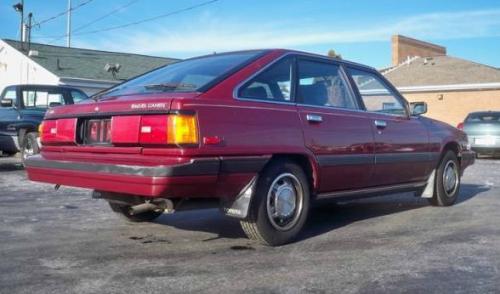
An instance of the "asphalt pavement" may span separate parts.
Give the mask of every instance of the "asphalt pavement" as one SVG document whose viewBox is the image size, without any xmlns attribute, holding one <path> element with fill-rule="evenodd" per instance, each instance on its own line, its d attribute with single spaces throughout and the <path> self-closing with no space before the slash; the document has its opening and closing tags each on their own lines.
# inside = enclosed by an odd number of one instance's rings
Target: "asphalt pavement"
<svg viewBox="0 0 500 294">
<path fill-rule="evenodd" d="M 0 293 L 7 293 L 302 293 L 420 293 L 500 293 L 500 160 L 482 159 L 466 171 L 462 181 L 459 203 L 449 208 L 431 207 L 426 200 L 407 194 L 382 197 L 347 203 L 329 204 L 313 210 L 306 228 L 298 241 L 285 246 L 274 248 L 258 245 L 246 239 L 237 220 L 225 216 L 213 209 L 162 215 L 155 223 L 129 224 L 112 212 L 105 201 L 91 199 L 89 190 L 62 187 L 56 192 L 52 185 L 29 182 L 23 169 L 12 159 L 0 159 Z"/>
</svg>

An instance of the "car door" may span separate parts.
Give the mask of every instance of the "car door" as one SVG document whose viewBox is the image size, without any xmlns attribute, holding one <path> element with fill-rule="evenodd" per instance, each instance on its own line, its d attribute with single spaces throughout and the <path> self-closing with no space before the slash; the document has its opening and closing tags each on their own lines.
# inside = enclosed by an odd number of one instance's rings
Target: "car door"
<svg viewBox="0 0 500 294">
<path fill-rule="evenodd" d="M 18 92 L 15 86 L 7 87 L 3 92 L 1 96 L 1 100 L 6 100 L 10 99 L 13 103 L 10 105 L 0 105 L 0 151 L 10 153 L 14 153 L 18 150 L 16 137 L 17 135 L 17 127 L 19 120 L 20 114 L 18 109 L 19 101 L 18 96 Z"/>
<path fill-rule="evenodd" d="M 349 84 L 344 71 L 339 63 L 321 58 L 297 57 L 297 66 L 296 97 L 298 104 L 298 110 L 303 128 L 306 147 L 313 152 L 320 166 L 319 189 L 322 193 L 366 187 L 372 175 L 374 164 L 373 131 L 371 127 L 371 120 L 367 118 L 365 113 L 360 111 L 360 105 Z"/>
<path fill-rule="evenodd" d="M 375 170 L 370 184 L 374 186 L 399 184 L 425 181 L 432 167 L 433 157 L 437 155 L 430 152 L 429 136 L 426 128 L 417 117 L 410 117 L 406 101 L 397 92 L 378 72 L 365 69 L 349 67 L 348 71 L 351 79 L 355 85 L 358 94 L 367 112 L 375 137 Z"/>
</svg>

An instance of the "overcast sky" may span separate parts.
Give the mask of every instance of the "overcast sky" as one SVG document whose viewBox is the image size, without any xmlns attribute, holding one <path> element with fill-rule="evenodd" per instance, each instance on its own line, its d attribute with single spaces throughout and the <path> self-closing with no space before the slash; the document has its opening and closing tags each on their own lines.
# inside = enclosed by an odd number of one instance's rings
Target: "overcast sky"
<svg viewBox="0 0 500 294">
<path fill-rule="evenodd" d="M 330 49 L 336 49 L 344 58 L 380 68 L 390 65 L 390 36 L 397 33 L 446 46 L 450 55 L 500 67 L 500 0 L 476 0 L 472 1 L 442 0 L 398 1 L 394 0 L 362 1 L 326 1 L 260 0 L 256 1 L 228 0 L 209 1 L 205 0 L 164 1 L 144 0 L 72 0 L 73 11 L 73 46 L 78 47 L 183 58 L 207 53 L 254 48 L 291 48 L 325 54 Z M 66 16 L 62 15 L 35 27 L 33 33 L 33 41 L 61 45 L 65 45 Z M 36 24 L 67 10 L 67 0 L 25 0 L 25 12 L 33 12 Z M 19 1 L 0 0 L 0 38 L 16 39 L 19 35 L 19 16 L 11 6 Z M 116 27 L 167 14 L 174 13 L 151 21 L 115 29 Z"/>
</svg>

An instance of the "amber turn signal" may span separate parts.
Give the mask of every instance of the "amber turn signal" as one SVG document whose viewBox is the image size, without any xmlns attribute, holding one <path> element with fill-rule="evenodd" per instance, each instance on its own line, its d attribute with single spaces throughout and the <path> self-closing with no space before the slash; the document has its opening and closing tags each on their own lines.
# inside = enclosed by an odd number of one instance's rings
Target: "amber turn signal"
<svg viewBox="0 0 500 294">
<path fill-rule="evenodd" d="M 177 114 L 179 115 L 168 115 L 167 139 L 167 143 L 170 144 L 180 145 L 183 144 L 198 144 L 198 128 L 196 118 L 194 115 Z"/>
</svg>

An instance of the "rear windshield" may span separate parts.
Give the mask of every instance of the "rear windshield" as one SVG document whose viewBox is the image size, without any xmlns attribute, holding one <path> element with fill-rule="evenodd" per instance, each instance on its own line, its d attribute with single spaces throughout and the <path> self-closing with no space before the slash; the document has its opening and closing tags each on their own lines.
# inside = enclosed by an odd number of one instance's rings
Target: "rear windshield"
<svg viewBox="0 0 500 294">
<path fill-rule="evenodd" d="M 263 51 L 247 51 L 214 55 L 190 59 L 168 65 L 132 79 L 97 95 L 101 97 L 110 96 L 167 92 L 195 92 L 219 78 L 223 77 L 233 70 L 257 57 Z"/>
<path fill-rule="evenodd" d="M 495 112 L 496 113 L 475 113 L 471 114 L 467 117 L 466 122 L 500 122 L 500 111 L 499 113 Z"/>
</svg>

